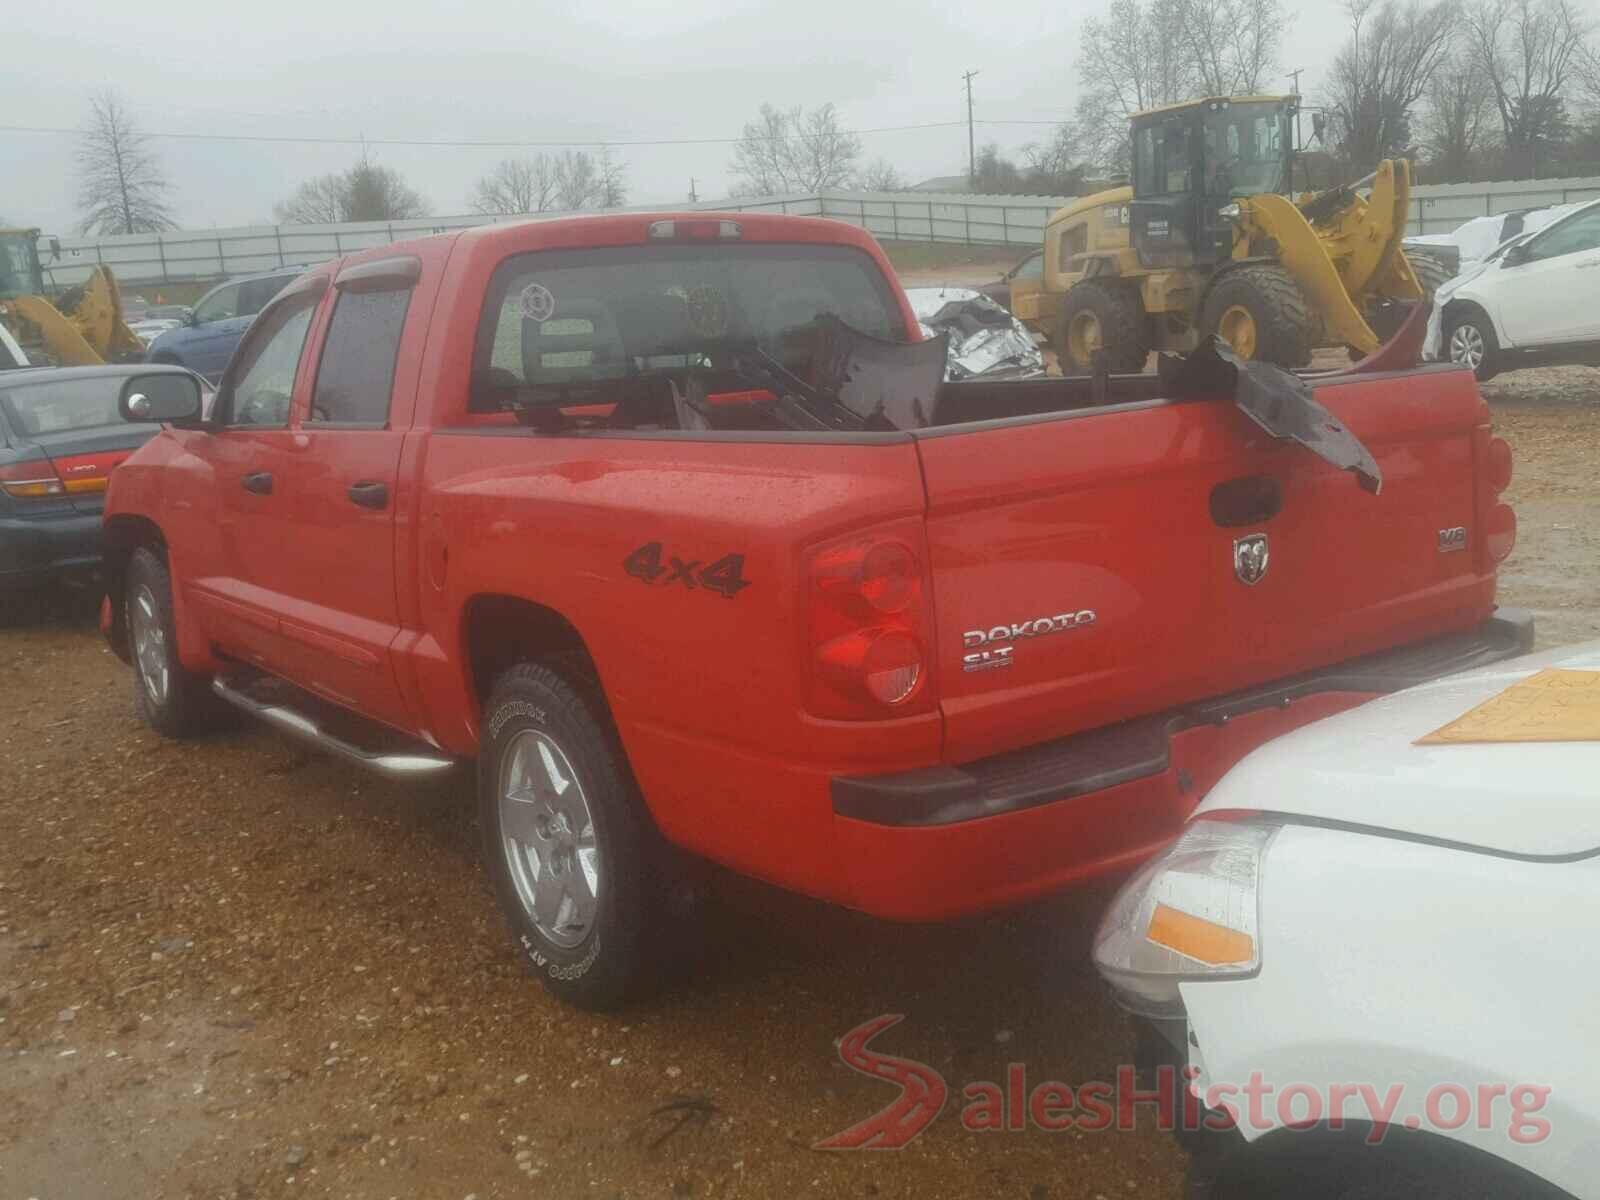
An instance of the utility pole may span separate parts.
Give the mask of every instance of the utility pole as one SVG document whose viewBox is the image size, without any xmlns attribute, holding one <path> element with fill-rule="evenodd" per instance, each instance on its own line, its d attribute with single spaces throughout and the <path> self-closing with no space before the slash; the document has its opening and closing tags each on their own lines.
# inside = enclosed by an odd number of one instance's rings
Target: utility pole
<svg viewBox="0 0 1600 1200">
<path fill-rule="evenodd" d="M 963 74 L 966 90 L 968 117 L 969 147 L 969 185 L 976 189 L 975 149 L 975 142 L 973 110 L 972 79 L 980 72 L 976 71 L 968 71 Z"/>
<path fill-rule="evenodd" d="M 690 177 L 689 199 L 690 203 L 698 203 L 698 198 L 696 188 L 696 181 L 695 177 Z"/>
<path fill-rule="evenodd" d="M 1289 176 L 1289 194 L 1293 195 L 1293 169 L 1294 163 L 1301 151 L 1303 146 L 1300 122 L 1300 95 L 1299 76 L 1304 73 L 1304 69 L 1296 69 L 1288 73 L 1293 83 L 1293 94 L 1295 98 L 1294 121 L 1294 144 L 1291 149 Z"/>
</svg>

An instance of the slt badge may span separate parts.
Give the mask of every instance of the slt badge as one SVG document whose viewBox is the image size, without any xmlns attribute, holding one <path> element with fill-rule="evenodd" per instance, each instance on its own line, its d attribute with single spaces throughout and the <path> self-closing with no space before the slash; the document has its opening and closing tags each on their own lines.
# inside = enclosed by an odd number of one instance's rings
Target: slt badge
<svg viewBox="0 0 1600 1200">
<path fill-rule="evenodd" d="M 1267 534 L 1261 533 L 1238 538 L 1233 541 L 1233 561 L 1236 578 L 1243 584 L 1252 586 L 1258 583 L 1267 572 L 1270 555 Z"/>
<path fill-rule="evenodd" d="M 1014 660 L 1014 647 L 1000 643 L 1072 630 L 1093 624 L 1097 618 L 1093 610 L 1086 609 L 1052 616 L 1035 618 L 984 629 L 967 631 L 963 635 L 964 648 L 977 651 L 963 655 L 963 671 L 970 672 L 1009 667 Z"/>
</svg>

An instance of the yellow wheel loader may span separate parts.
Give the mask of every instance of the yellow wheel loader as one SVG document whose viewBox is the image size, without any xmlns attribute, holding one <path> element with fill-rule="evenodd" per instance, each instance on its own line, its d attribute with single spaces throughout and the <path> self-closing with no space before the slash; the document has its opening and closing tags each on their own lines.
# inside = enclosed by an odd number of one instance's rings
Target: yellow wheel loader
<svg viewBox="0 0 1600 1200">
<path fill-rule="evenodd" d="M 1219 333 L 1240 356 L 1297 368 L 1308 362 L 1315 345 L 1345 345 L 1355 354 L 1371 353 L 1399 322 L 1398 302 L 1423 300 L 1450 272 L 1434 260 L 1409 262 L 1402 249 L 1410 187 L 1409 163 L 1386 159 L 1370 177 L 1345 187 L 1289 199 L 1298 98 L 1290 96 L 1209 98 L 1141 113 L 1132 118 L 1133 183 L 1081 199 L 1054 213 L 1044 231 L 1044 284 L 1036 319 L 1068 373 L 1092 370 L 1099 358 L 1114 372 L 1140 372 L 1151 350 L 1191 350 L 1203 335 Z"/>
<path fill-rule="evenodd" d="M 118 286 L 109 268 L 97 265 L 84 284 L 63 294 L 59 306 L 46 297 L 42 266 L 37 252 L 38 229 L 0 229 L 0 316 L 25 351 L 59 365 L 90 365 L 142 357 L 144 346 L 123 320 Z"/>
</svg>

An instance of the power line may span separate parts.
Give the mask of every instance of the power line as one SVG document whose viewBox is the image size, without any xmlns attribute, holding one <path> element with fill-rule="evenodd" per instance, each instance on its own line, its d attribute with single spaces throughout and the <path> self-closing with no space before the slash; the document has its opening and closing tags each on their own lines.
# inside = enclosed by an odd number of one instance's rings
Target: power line
<svg viewBox="0 0 1600 1200">
<path fill-rule="evenodd" d="M 525 149 L 544 148 L 633 147 L 736 144 L 750 139 L 739 137 L 609 140 L 603 139 L 552 141 L 421 139 L 243 134 L 149 131 L 144 136 L 158 139 L 223 142 L 436 148 Z M 859 129 L 846 132 L 856 135 L 870 135 L 957 127 L 968 124 L 970 149 L 972 125 L 1056 126 L 1061 121 L 988 119 L 973 121 L 969 119 Z M 85 131 L 80 128 L 12 125 L 0 125 L 0 133 L 79 136 Z"/>
</svg>

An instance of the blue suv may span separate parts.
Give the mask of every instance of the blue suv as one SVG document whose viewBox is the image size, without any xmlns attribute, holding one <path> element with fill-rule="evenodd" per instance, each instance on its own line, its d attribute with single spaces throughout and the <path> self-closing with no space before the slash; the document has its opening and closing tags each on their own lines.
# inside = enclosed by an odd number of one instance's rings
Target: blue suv
<svg viewBox="0 0 1600 1200">
<path fill-rule="evenodd" d="M 269 273 L 227 281 L 206 292 L 194 306 L 183 327 L 160 334 L 147 348 L 145 361 L 181 365 L 201 375 L 214 384 L 219 380 L 235 348 L 259 311 L 280 291 L 303 271 L 304 267 L 292 267 Z"/>
</svg>

